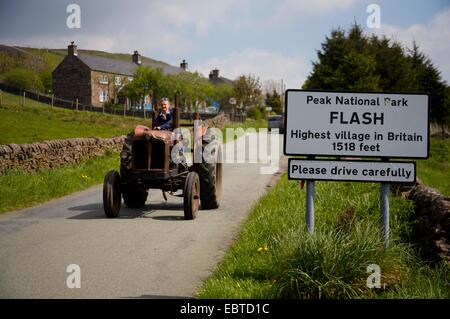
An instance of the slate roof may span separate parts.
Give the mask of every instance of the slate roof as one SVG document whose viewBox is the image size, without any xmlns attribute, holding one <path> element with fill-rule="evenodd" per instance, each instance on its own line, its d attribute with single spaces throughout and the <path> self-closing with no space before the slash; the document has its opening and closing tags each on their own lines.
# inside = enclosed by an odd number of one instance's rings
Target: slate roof
<svg viewBox="0 0 450 319">
<path fill-rule="evenodd" d="M 76 56 L 92 70 L 101 71 L 105 72 L 132 76 L 139 65 L 131 61 L 127 61 L 95 56 L 85 55 Z M 154 68 L 161 68 L 165 74 L 178 74 L 184 71 L 183 69 L 162 63 L 152 62 L 143 61 L 141 65 L 144 66 L 151 66 Z"/>
<path fill-rule="evenodd" d="M 216 78 L 210 78 L 210 81 L 214 84 L 221 84 L 223 83 L 232 85 L 234 82 L 234 81 L 224 77 L 220 77 Z"/>
</svg>

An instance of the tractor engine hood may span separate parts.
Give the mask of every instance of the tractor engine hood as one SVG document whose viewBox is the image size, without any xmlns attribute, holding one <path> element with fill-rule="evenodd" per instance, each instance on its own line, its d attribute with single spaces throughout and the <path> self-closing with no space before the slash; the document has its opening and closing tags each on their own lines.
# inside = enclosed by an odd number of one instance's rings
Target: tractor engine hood
<svg viewBox="0 0 450 319">
<path fill-rule="evenodd" d="M 173 141 L 174 134 L 172 131 L 162 130 L 152 130 L 147 127 L 142 125 L 138 125 L 134 130 L 134 136 L 138 138 L 149 138 L 153 139 L 162 140 L 164 143 L 169 144 Z"/>
</svg>

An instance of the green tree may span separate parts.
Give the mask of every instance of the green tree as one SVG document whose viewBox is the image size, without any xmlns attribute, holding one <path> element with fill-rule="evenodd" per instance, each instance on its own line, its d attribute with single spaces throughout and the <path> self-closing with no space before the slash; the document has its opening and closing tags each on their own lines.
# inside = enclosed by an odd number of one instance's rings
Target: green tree
<svg viewBox="0 0 450 319">
<path fill-rule="evenodd" d="M 282 109 L 281 98 L 280 94 L 274 89 L 273 89 L 272 93 L 266 92 L 265 99 L 265 103 L 267 107 L 271 107 L 272 108 L 272 112 L 274 112 L 278 114 L 280 114 L 284 111 Z"/>
<path fill-rule="evenodd" d="M 248 76 L 242 75 L 238 79 L 234 81 L 233 90 L 238 103 L 238 105 L 242 103 L 244 110 L 256 106 L 260 107 L 262 103 L 263 98 L 262 93 L 262 87 L 259 78 L 258 78 L 250 74 Z"/>
<path fill-rule="evenodd" d="M 41 79 L 37 73 L 31 70 L 24 68 L 14 68 L 5 73 L 3 77 L 3 81 L 8 85 L 17 88 L 25 90 L 43 91 L 43 87 Z"/>
<path fill-rule="evenodd" d="M 42 71 L 39 75 L 42 85 L 45 94 L 46 93 L 51 93 L 52 89 L 52 75 L 50 71 L 48 70 Z"/>
<path fill-rule="evenodd" d="M 371 55 L 375 57 L 376 67 L 375 73 L 379 76 L 379 82 L 380 90 L 385 92 L 392 91 L 413 91 L 418 89 L 415 79 L 415 73 L 403 47 L 397 42 L 391 40 L 385 37 L 380 39 L 373 35 L 370 39 L 370 43 L 368 50 Z"/>
<path fill-rule="evenodd" d="M 223 83 L 217 85 L 216 86 L 215 84 L 213 93 L 212 98 L 213 99 L 219 103 L 222 109 L 226 106 L 228 105 L 229 98 L 233 96 L 233 86 L 229 84 Z"/>
<path fill-rule="evenodd" d="M 414 41 L 412 50 L 409 50 L 410 54 L 409 59 L 415 74 L 417 87 L 419 91 L 427 93 L 430 95 L 430 118 L 441 126 L 443 132 L 445 130 L 445 126 L 449 123 L 450 111 L 450 107 L 447 102 L 448 88 L 446 83 L 441 78 L 440 72 L 426 55 L 420 51 L 416 43 Z"/>
</svg>

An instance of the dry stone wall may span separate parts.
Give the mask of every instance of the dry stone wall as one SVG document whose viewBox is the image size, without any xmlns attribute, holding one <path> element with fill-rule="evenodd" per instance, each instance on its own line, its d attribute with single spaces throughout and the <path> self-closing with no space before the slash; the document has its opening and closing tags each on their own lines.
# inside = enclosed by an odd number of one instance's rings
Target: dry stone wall
<svg viewBox="0 0 450 319">
<path fill-rule="evenodd" d="M 75 164 L 79 163 L 84 160 L 104 155 L 107 151 L 120 151 L 124 136 L 111 138 L 75 138 L 38 142 L 30 144 L 14 144 L 0 145 L 0 175 L 11 169 L 21 169 L 29 172 L 33 172 L 41 169 L 54 168 L 66 165 Z"/>
<path fill-rule="evenodd" d="M 444 260 L 450 263 L 450 197 L 445 196 L 435 189 L 425 186 L 418 178 L 414 186 L 406 186 L 398 185 L 398 187 L 394 187 L 394 192 L 401 195 L 415 203 L 415 215 L 411 217 L 415 222 L 413 238 L 421 244 L 423 254 L 430 260 Z"/>
</svg>

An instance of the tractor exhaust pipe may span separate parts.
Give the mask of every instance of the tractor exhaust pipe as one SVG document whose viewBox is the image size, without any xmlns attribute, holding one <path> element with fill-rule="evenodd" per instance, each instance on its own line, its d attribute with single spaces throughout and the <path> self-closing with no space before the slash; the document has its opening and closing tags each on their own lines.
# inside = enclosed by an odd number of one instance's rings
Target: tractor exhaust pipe
<svg viewBox="0 0 450 319">
<path fill-rule="evenodd" d="M 176 92 L 175 95 L 174 100 L 175 106 L 173 110 L 173 129 L 176 129 L 180 127 L 180 114 L 179 103 L 178 92 Z"/>
</svg>

